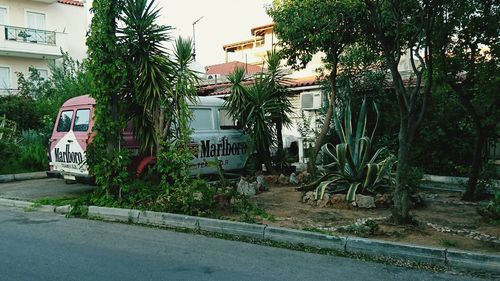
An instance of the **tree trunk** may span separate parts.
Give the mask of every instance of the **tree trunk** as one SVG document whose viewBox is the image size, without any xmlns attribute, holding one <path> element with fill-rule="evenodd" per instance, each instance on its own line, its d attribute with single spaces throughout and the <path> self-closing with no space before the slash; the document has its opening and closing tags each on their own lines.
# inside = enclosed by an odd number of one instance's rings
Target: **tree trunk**
<svg viewBox="0 0 500 281">
<path fill-rule="evenodd" d="M 409 153 L 411 145 L 408 134 L 405 122 L 406 120 L 402 119 L 400 130 L 398 137 L 399 142 L 398 159 L 397 167 L 396 184 L 393 194 L 393 198 L 394 204 L 392 210 L 392 218 L 395 223 L 400 224 L 407 224 L 413 222 L 409 212 L 410 208 L 410 203 L 409 190 L 407 180 L 408 165 Z"/>
<path fill-rule="evenodd" d="M 267 148 L 262 148 L 260 153 L 259 152 L 260 163 L 265 165 L 268 173 L 270 174 L 274 174 L 275 173 L 274 168 L 272 165 L 272 161 L 270 155 L 269 149 Z"/>
<path fill-rule="evenodd" d="M 313 175 L 315 174 L 315 164 L 317 155 L 319 152 L 330 127 L 331 120 L 333 116 L 334 112 L 336 95 L 336 86 L 337 72 L 338 58 L 332 62 L 332 70 L 330 74 L 330 78 L 331 92 L 329 99 L 329 105 L 325 117 L 325 119 L 320 132 L 315 142 L 314 147 L 313 153 L 309 156 L 310 158 L 308 164 L 308 172 Z"/>
<path fill-rule="evenodd" d="M 116 93 L 112 93 L 111 98 L 109 101 L 108 108 L 110 115 L 111 119 L 114 124 L 118 124 L 118 96 Z M 110 153 L 115 149 L 118 148 L 120 135 L 120 132 L 118 127 L 116 127 L 114 131 L 108 133 L 112 134 L 107 138 L 107 152 Z"/>
<path fill-rule="evenodd" d="M 476 128 L 476 135 L 474 145 L 474 149 L 472 161 L 469 176 L 467 187 L 465 192 L 462 196 L 462 200 L 471 201 L 475 199 L 475 195 L 477 184 L 481 170 L 483 157 L 483 150 L 486 143 L 486 139 L 485 134 L 481 128 Z"/>
<path fill-rule="evenodd" d="M 278 165 L 280 172 L 283 172 L 283 165 L 285 161 L 284 156 L 283 143 L 282 130 L 283 126 L 281 121 L 279 118 L 276 123 L 277 144 L 277 159 Z"/>
</svg>

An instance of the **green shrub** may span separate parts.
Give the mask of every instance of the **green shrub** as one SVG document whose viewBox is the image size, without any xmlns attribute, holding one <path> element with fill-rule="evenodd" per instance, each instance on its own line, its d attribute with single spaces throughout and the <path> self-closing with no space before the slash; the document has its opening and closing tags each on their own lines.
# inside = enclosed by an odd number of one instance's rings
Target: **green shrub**
<svg viewBox="0 0 500 281">
<path fill-rule="evenodd" d="M 21 135 L 21 139 L 19 153 L 19 157 L 18 161 L 20 165 L 26 169 L 33 171 L 42 171 L 47 169 L 48 165 L 48 146 L 46 142 L 46 137 L 35 131 L 30 130 L 28 131 L 23 131 Z"/>
<path fill-rule="evenodd" d="M 26 96 L 5 96 L 0 98 L 0 116 L 4 116 L 8 119 L 16 123 L 19 131 L 33 129 L 39 129 L 42 125 L 42 116 L 37 107 L 36 102 L 33 98 Z"/>
</svg>

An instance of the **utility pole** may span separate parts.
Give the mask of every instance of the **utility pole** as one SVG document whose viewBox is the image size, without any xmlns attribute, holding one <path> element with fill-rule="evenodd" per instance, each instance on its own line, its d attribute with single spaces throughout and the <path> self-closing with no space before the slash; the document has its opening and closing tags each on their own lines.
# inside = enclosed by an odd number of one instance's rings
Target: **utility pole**
<svg viewBox="0 0 500 281">
<path fill-rule="evenodd" d="M 195 24 L 201 20 L 204 16 L 202 16 L 196 20 L 192 23 L 193 33 L 193 60 L 196 61 L 196 46 L 195 29 Z"/>
</svg>

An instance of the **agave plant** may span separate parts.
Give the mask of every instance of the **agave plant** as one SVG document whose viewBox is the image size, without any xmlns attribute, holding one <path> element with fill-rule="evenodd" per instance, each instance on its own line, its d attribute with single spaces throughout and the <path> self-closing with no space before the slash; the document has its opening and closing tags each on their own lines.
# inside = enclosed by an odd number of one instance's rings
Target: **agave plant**
<svg viewBox="0 0 500 281">
<path fill-rule="evenodd" d="M 373 105 L 376 115 L 376 121 L 370 135 L 367 134 L 367 121 L 366 100 L 363 100 L 357 120 L 356 128 L 353 127 L 352 113 L 350 105 L 347 105 L 343 115 L 343 122 L 340 121 L 338 114 L 334 116 L 335 127 L 341 143 L 336 145 L 326 144 L 322 147 L 322 151 L 333 159 L 333 162 L 325 165 L 326 173 L 319 181 L 316 189 L 316 199 L 322 199 L 326 190 L 332 185 L 335 191 L 343 191 L 347 190 L 346 200 L 350 202 L 354 201 L 357 192 L 366 192 L 373 193 L 376 188 L 390 185 L 392 181 L 391 174 L 392 168 L 395 162 L 395 158 L 392 154 L 383 159 L 379 159 L 385 148 L 381 148 L 373 152 L 372 149 L 372 141 L 378 124 L 379 116 L 379 110 L 375 103 Z"/>
</svg>

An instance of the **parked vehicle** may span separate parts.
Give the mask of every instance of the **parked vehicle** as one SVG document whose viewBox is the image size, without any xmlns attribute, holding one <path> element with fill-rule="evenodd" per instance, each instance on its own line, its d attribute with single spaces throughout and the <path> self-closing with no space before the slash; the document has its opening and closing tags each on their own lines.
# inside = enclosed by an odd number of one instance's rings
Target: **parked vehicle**
<svg viewBox="0 0 500 281">
<path fill-rule="evenodd" d="M 224 100 L 213 97 L 199 97 L 198 103 L 188 105 L 193 111 L 193 118 L 190 125 L 193 130 L 191 137 L 191 144 L 193 149 L 192 174 L 209 174 L 216 173 L 218 169 L 208 164 L 218 160 L 225 170 L 238 170 L 244 167 L 248 158 L 248 137 L 238 128 L 223 106 Z M 61 108 L 49 142 L 50 152 L 50 174 L 62 176 L 66 180 L 74 180 L 91 177 L 85 159 L 85 151 L 92 138 L 93 117 L 95 100 L 88 96 L 80 96 L 67 100 Z M 148 166 L 154 165 L 156 157 L 149 155 L 140 155 L 139 150 L 140 144 L 134 136 L 130 125 L 122 134 L 122 148 L 129 149 L 134 158 L 132 169 L 140 176 Z"/>
</svg>

